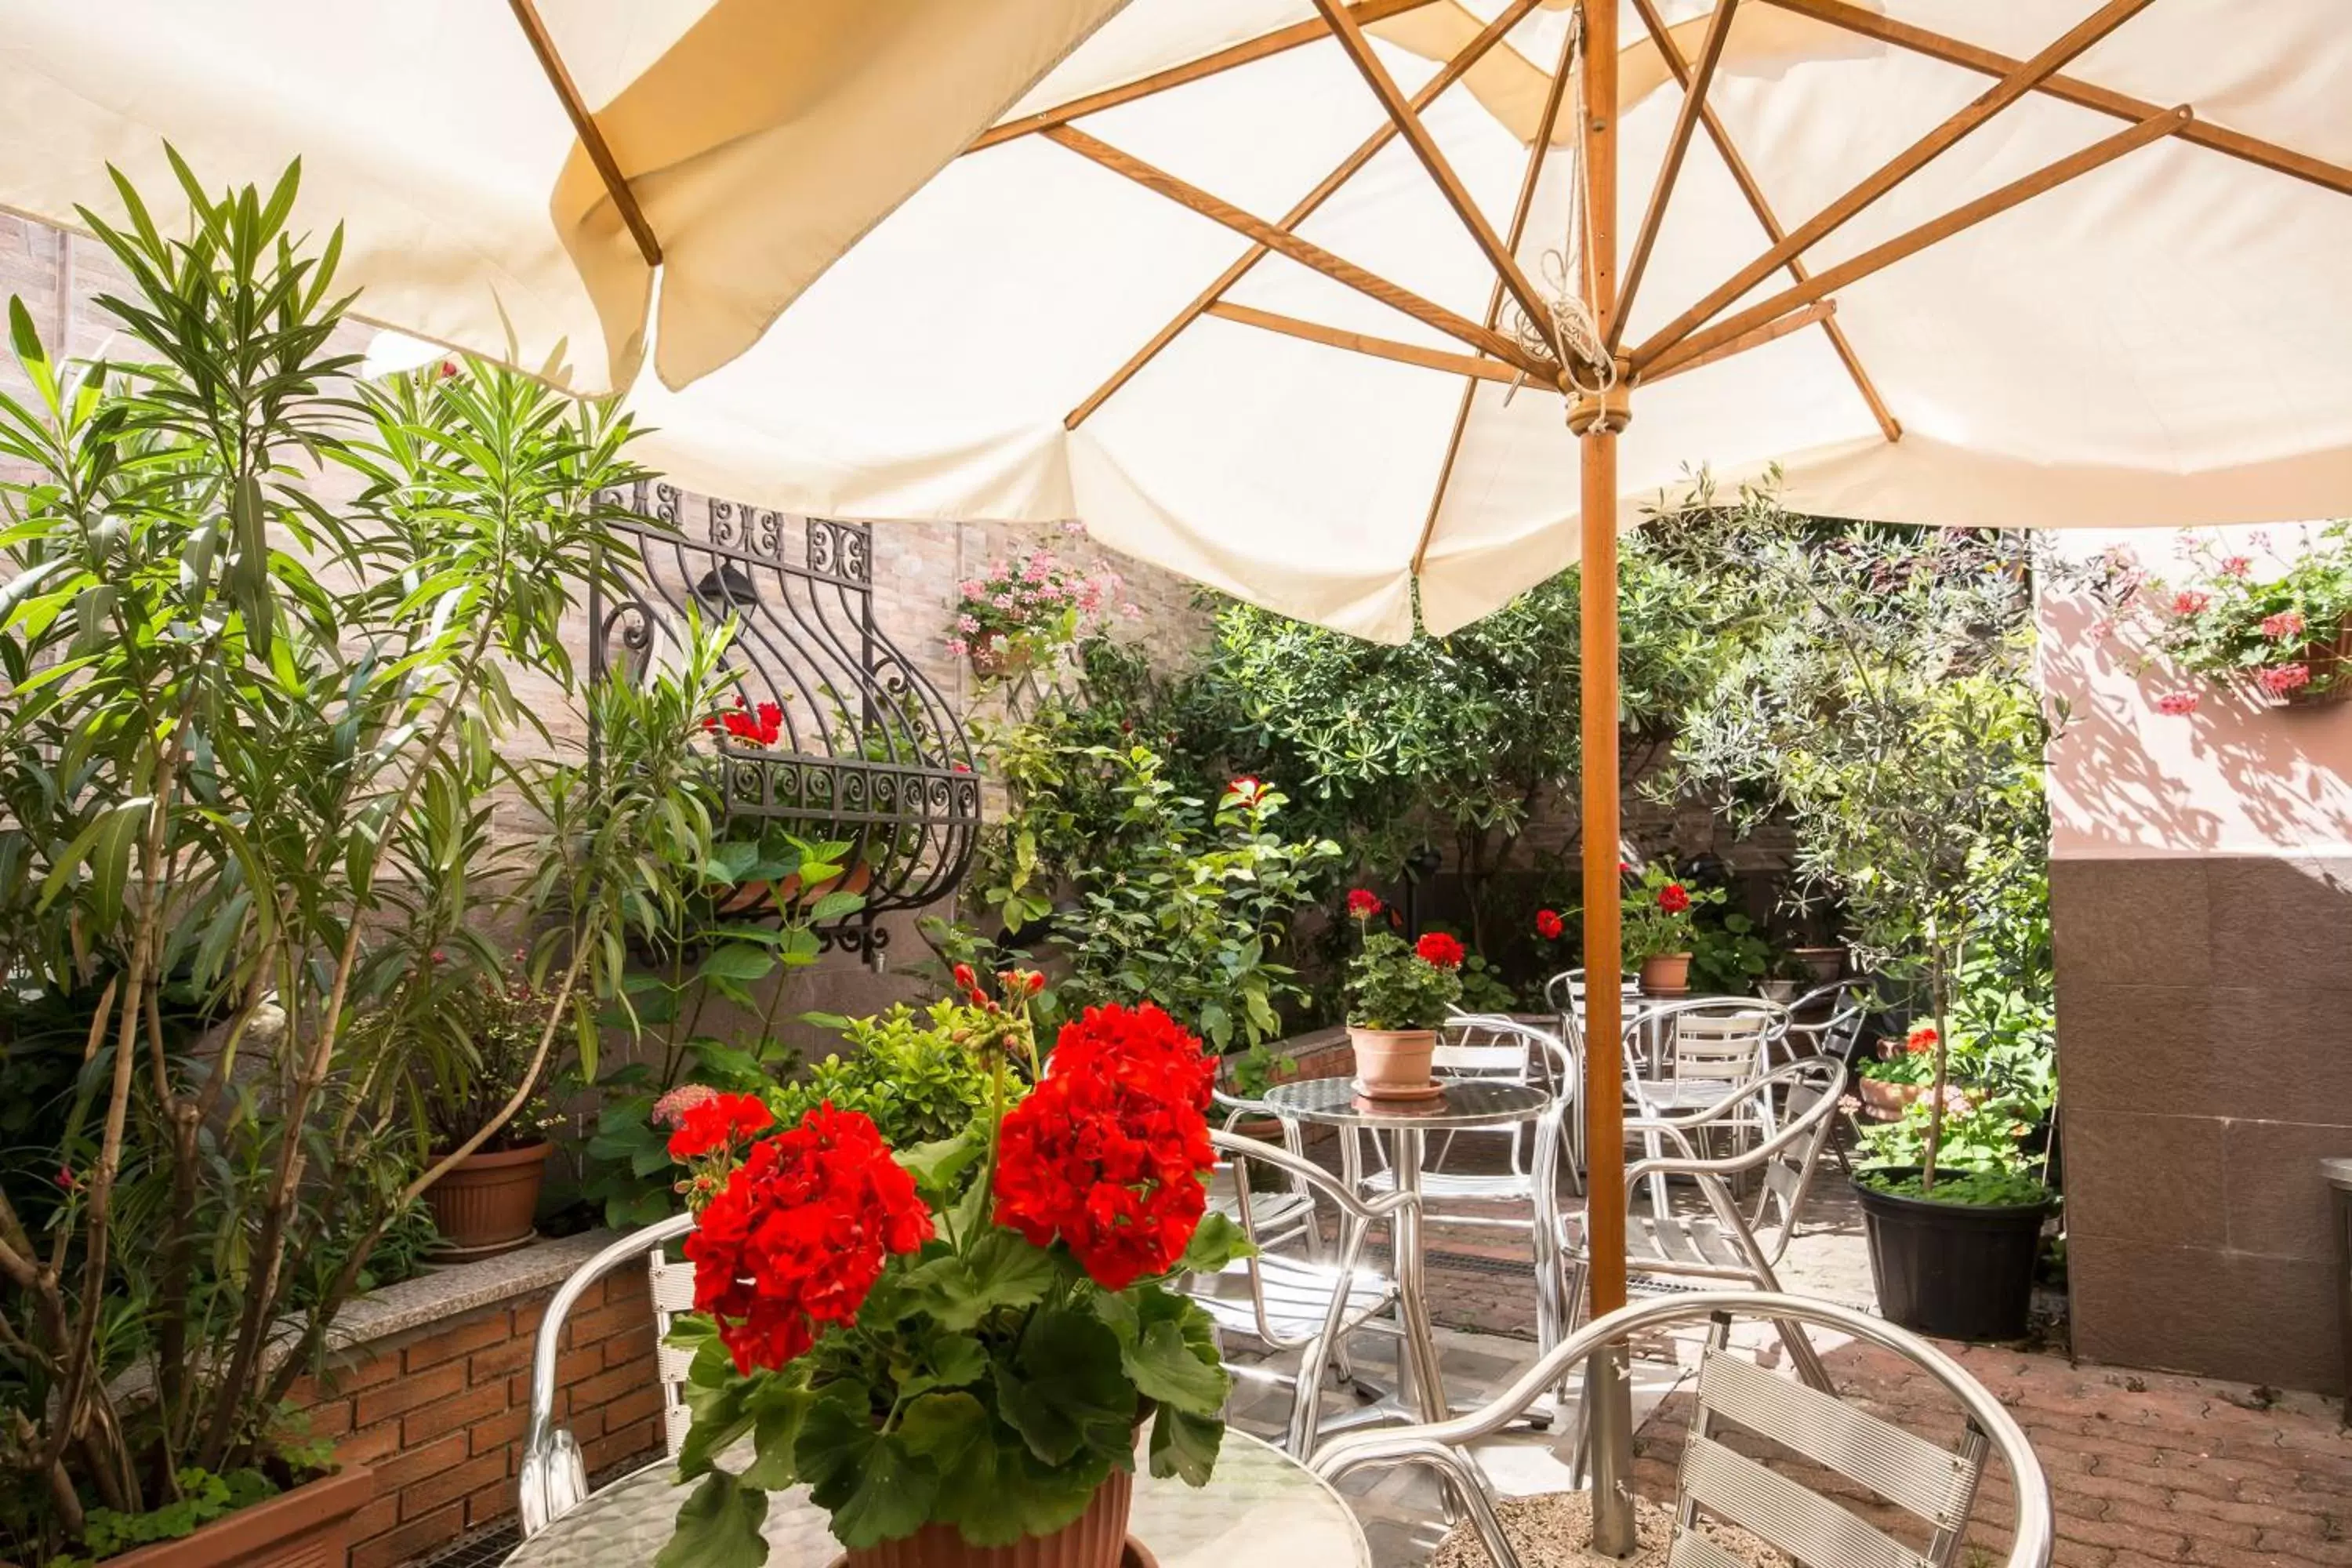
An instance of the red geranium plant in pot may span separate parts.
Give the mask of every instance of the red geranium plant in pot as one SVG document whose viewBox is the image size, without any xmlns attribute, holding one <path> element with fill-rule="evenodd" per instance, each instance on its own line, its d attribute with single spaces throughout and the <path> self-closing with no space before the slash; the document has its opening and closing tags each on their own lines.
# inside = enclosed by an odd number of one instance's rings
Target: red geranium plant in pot
<svg viewBox="0 0 2352 1568">
<path fill-rule="evenodd" d="M 1727 896 L 1722 889 L 1694 889 L 1673 876 L 1662 863 L 1654 861 L 1637 871 L 1621 862 L 1626 880 L 1621 902 L 1621 925 L 1624 952 L 1640 960 L 1642 987 L 1651 994 L 1679 994 L 1687 991 L 1696 923 L 1694 910 L 1698 904 L 1721 904 Z"/>
<path fill-rule="evenodd" d="M 1228 1384 L 1207 1313 L 1167 1287 L 1178 1273 L 1217 1270 L 1247 1249 L 1235 1226 L 1206 1210 L 1207 1110 L 1215 1065 L 1197 1038 L 1154 1005 L 1097 1006 L 1065 1026 L 1041 1072 L 1027 1009 L 1040 977 L 1008 971 L 993 1001 L 960 968 L 957 980 L 988 1014 L 992 1114 L 965 1136 L 893 1152 L 866 1116 L 824 1104 L 784 1130 L 712 1110 L 679 1153 L 696 1166 L 688 1198 L 700 1217 L 685 1247 L 695 1267 L 698 1317 L 683 1321 L 671 1342 L 695 1350 L 686 1396 L 694 1416 L 677 1459 L 683 1476 L 697 1479 L 661 1566 L 761 1563 L 768 1492 L 801 1484 L 828 1514 L 852 1568 L 1118 1568 L 1139 1447 L 1156 1475 L 1205 1483 L 1217 1456 Z M 1016 1074 L 1035 1081 L 1009 1110 Z M 750 1464 L 729 1454 L 748 1438 Z"/>
<path fill-rule="evenodd" d="M 1360 889 L 1349 892 L 1346 907 L 1360 927 L 1359 952 L 1349 962 L 1346 978 L 1347 1026 L 1356 1061 L 1356 1088 L 1369 1098 L 1421 1098 L 1433 1093 L 1430 1070 L 1437 1026 L 1461 994 L 1465 951 L 1459 940 L 1442 932 L 1426 933 L 1411 945 L 1391 929 L 1373 923 L 1385 910 L 1377 896 Z"/>
</svg>

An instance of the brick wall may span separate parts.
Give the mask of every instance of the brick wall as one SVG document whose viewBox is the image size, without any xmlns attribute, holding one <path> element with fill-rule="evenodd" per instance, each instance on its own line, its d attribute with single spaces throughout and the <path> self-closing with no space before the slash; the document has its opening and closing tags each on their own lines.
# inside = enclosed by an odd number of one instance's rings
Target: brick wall
<svg viewBox="0 0 2352 1568">
<path fill-rule="evenodd" d="M 512 1516 L 530 1397 L 529 1378 L 534 1338 L 557 1282 L 608 1237 L 572 1239 L 393 1287 L 349 1309 L 339 1331 L 371 1335 L 347 1347 L 322 1384 L 305 1379 L 293 1400 L 308 1411 L 313 1435 L 332 1439 L 344 1463 L 366 1463 L 375 1474 L 375 1496 L 353 1519 L 350 1568 L 394 1568 Z M 590 1475 L 650 1461 L 662 1450 L 661 1398 L 656 1381 L 652 1313 L 644 1270 L 625 1266 L 589 1289 L 570 1317 L 556 1378 L 556 1415 L 581 1443 Z M 424 1320 L 377 1337 L 371 1321 L 397 1322 Z M 491 1270 L 488 1286 L 469 1278 Z M 501 1295 L 501 1279 L 521 1288 Z"/>
</svg>

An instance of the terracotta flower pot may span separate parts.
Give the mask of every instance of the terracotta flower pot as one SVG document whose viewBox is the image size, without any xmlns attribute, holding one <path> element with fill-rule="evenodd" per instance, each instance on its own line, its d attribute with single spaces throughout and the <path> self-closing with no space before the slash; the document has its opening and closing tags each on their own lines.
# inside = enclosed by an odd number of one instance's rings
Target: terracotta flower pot
<svg viewBox="0 0 2352 1568">
<path fill-rule="evenodd" d="M 2308 684 L 2284 695 L 2284 702 L 2291 707 L 2329 704 L 2352 700 L 2352 616 L 2340 617 L 2334 628 L 2319 627 L 2320 634 L 2304 646 L 2301 660 L 2311 675 Z"/>
<path fill-rule="evenodd" d="M 429 1187 L 424 1195 L 443 1241 L 431 1256 L 441 1260 L 478 1258 L 520 1247 L 533 1239 L 533 1220 L 551 1144 L 542 1141 L 518 1148 L 470 1155 Z"/>
<path fill-rule="evenodd" d="M 1825 984 L 1839 979 L 1843 973 L 1846 959 L 1845 949 L 1836 946 L 1801 947 L 1791 950 L 1792 956 L 1808 966 L 1817 984 Z"/>
<path fill-rule="evenodd" d="M 1027 646 L 1002 638 L 992 632 L 982 634 L 970 645 L 969 658 L 975 673 L 985 679 L 1000 679 L 1029 669 L 1034 662 L 1034 652 Z"/>
<path fill-rule="evenodd" d="M 1087 1510 L 1065 1529 L 1045 1536 L 1027 1536 L 1004 1546 L 977 1547 L 968 1544 L 952 1525 L 929 1524 L 903 1538 L 848 1552 L 838 1560 L 838 1568 L 1121 1568 L 1128 1564 L 1150 1564 L 1149 1555 L 1130 1549 L 1127 1530 L 1132 1497 L 1132 1472 L 1114 1469 L 1099 1487 Z"/>
<path fill-rule="evenodd" d="M 335 1473 L 216 1521 L 179 1540 L 154 1543 L 107 1560 L 110 1568 L 342 1568 L 349 1550 L 349 1521 L 373 1495 L 373 1476 L 364 1466 L 348 1465 Z"/>
<path fill-rule="evenodd" d="M 1759 983 L 1759 995 L 1764 1000 L 1785 1005 L 1792 1002 L 1796 994 L 1796 984 L 1793 980 L 1779 979 L 1769 979 Z"/>
<path fill-rule="evenodd" d="M 1641 991 L 1651 995 L 1680 995 L 1687 993 L 1689 986 L 1689 972 L 1694 954 L 1686 952 L 1650 954 L 1642 960 L 1640 970 Z"/>
<path fill-rule="evenodd" d="M 1433 1030 L 1387 1031 L 1350 1026 L 1348 1031 L 1354 1056 L 1354 1074 L 1360 1090 L 1374 1098 L 1388 1096 L 1413 1097 L 1426 1094 L 1433 1085 L 1431 1064 L 1437 1033 Z"/>
</svg>

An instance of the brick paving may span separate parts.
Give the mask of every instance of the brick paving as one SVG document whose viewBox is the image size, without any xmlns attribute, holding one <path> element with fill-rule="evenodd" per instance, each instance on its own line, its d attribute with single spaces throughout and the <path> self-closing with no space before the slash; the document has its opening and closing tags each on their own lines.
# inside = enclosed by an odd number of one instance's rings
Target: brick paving
<svg viewBox="0 0 2352 1568">
<path fill-rule="evenodd" d="M 2040 1458 L 2053 1494 L 2059 1568 L 2352 1568 L 2352 1436 L 2339 1398 L 2074 1362 L 2061 1351 L 1947 1343 L 1946 1348 L 2019 1419 Z M 1535 1314 L 1528 1251 L 1518 1232 L 1433 1224 L 1430 1232 L 1430 1299 L 1454 1401 L 1473 1404 L 1532 1360 Z M 1780 1269 L 1784 1289 L 1868 1309 L 1874 1304 L 1860 1224 L 1845 1183 L 1825 1171 L 1807 1221 Z M 1863 1407 L 1941 1442 L 1957 1438 L 1960 1414 L 1939 1391 L 1877 1347 L 1817 1338 L 1839 1391 Z M 1352 1477 L 1348 1490 L 1384 1568 L 1421 1563 L 1442 1535 L 1434 1486 L 1425 1473 L 1410 1469 Z M 1637 1367 L 1637 1485 L 1645 1497 L 1670 1500 L 1691 1396 L 1682 1382 L 1696 1357 L 1694 1341 L 1675 1344 L 1676 1366 Z M 1521 1433 L 1475 1450 L 1499 1491 L 1558 1490 L 1567 1483 L 1557 1436 Z M 1852 1484 L 1763 1445 L 1753 1455 L 1854 1509 L 1905 1541 L 1925 1544 L 1914 1522 Z M 1991 1466 L 1959 1568 L 1990 1568 L 2006 1554 L 2012 1511 L 2011 1483 Z M 1244 1426 L 1278 1434 L 1277 1404 L 1264 1397 L 1235 1413 Z M 1380 1373 L 1380 1348 L 1359 1356 Z M 1767 1345 L 1759 1360 L 1775 1363 L 1778 1347 Z"/>
</svg>

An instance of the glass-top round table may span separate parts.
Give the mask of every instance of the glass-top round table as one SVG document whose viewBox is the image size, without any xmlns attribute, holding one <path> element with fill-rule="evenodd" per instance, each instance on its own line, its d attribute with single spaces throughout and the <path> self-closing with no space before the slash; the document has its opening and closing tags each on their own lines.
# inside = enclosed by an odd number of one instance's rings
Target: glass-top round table
<svg viewBox="0 0 2352 1568">
<path fill-rule="evenodd" d="M 1370 1548 L 1352 1512 L 1336 1491 L 1289 1457 L 1259 1439 L 1228 1428 L 1213 1479 L 1202 1489 L 1152 1477 L 1139 1464 L 1129 1534 L 1149 1548 L 1161 1568 L 1371 1568 Z M 671 1537 L 678 1507 L 690 1489 L 674 1485 L 672 1465 L 667 1459 L 610 1485 L 554 1521 L 509 1556 L 506 1568 L 646 1568 Z M 797 1488 L 772 1495 L 763 1531 L 770 1546 L 768 1568 L 825 1568 L 843 1554 L 824 1513 Z"/>
<path fill-rule="evenodd" d="M 1549 1115 L 1556 1098 L 1543 1088 L 1511 1081 L 1465 1077 L 1443 1079 L 1443 1094 L 1425 1100 L 1375 1100 L 1361 1096 L 1349 1078 L 1297 1079 L 1271 1085 L 1260 1101 L 1279 1117 L 1342 1128 L 1343 1172 L 1351 1182 L 1356 1178 L 1355 1130 L 1382 1138 L 1397 1189 L 1419 1196 L 1423 1192 L 1424 1139 L 1430 1134 L 1534 1122 L 1536 1133 L 1533 1242 L 1540 1338 L 1565 1325 L 1557 1293 L 1559 1230 L 1552 1173 L 1559 1155 L 1559 1118 Z M 1450 1414 L 1428 1309 L 1423 1219 L 1418 1205 L 1400 1210 L 1392 1219 L 1398 1310 L 1416 1418 L 1428 1422 L 1444 1421 Z"/>
</svg>

